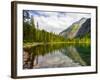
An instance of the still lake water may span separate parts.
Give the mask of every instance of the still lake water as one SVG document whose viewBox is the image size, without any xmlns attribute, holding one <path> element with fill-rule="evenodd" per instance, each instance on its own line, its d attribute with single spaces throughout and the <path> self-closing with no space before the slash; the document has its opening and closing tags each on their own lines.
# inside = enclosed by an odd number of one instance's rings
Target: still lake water
<svg viewBox="0 0 100 80">
<path fill-rule="evenodd" d="M 29 69 L 44 68 L 53 68 L 66 67 L 70 67 L 85 66 L 90 66 L 91 64 L 91 50 L 90 45 L 83 44 L 79 45 L 80 44 L 75 45 L 67 44 L 45 44 L 43 45 L 39 45 L 29 48 L 24 48 L 23 51 L 24 49 L 23 54 L 23 69 Z"/>
</svg>

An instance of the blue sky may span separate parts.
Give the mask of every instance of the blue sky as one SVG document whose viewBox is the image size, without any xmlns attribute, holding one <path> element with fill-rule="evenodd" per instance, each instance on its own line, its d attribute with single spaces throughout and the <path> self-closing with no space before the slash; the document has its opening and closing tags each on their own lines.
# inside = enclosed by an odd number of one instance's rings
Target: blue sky
<svg viewBox="0 0 100 80">
<path fill-rule="evenodd" d="M 34 19 L 35 23 L 36 26 L 37 22 L 38 22 L 39 28 L 41 31 L 43 29 L 49 32 L 53 32 L 57 34 L 58 34 L 65 29 L 66 29 L 73 23 L 79 20 L 84 17 L 86 18 L 90 18 L 92 16 L 90 14 L 82 13 L 78 13 L 72 12 L 74 13 L 66 12 L 51 12 L 47 11 L 49 12 L 45 11 L 36 11 L 32 10 L 28 13 L 30 13 L 30 17 L 32 15 Z"/>
</svg>

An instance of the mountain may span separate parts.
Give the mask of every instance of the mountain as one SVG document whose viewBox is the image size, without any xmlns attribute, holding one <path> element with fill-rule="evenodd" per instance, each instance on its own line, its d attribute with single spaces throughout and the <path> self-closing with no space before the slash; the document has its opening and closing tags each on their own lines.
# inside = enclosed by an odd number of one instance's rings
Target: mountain
<svg viewBox="0 0 100 80">
<path fill-rule="evenodd" d="M 72 38 L 79 37 L 82 36 L 80 37 L 87 35 L 85 34 L 90 33 L 91 29 L 90 31 L 91 21 L 91 19 L 89 18 L 81 18 L 79 21 L 75 22 L 70 26 L 66 29 L 59 33 L 61 34 L 58 34 L 66 38 Z"/>
</svg>

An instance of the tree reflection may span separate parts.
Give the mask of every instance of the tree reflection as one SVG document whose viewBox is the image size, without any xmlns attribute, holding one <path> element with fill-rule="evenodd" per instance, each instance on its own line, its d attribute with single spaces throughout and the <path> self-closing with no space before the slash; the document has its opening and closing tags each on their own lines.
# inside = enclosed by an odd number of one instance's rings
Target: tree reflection
<svg viewBox="0 0 100 80">
<path fill-rule="evenodd" d="M 40 45 L 29 48 L 24 48 L 23 51 L 24 51 L 23 54 L 23 69 L 33 69 L 36 65 L 37 67 L 39 63 L 39 59 L 41 59 L 38 57 L 42 57 L 42 58 L 46 55 L 54 55 L 52 54 L 57 53 L 58 49 L 60 53 L 65 55 L 66 56 L 70 57 L 75 63 L 79 63 L 80 65 L 85 66 L 90 65 L 91 60 L 90 62 L 90 55 L 91 57 L 90 52 L 90 45 L 85 45 L 87 46 L 83 45 L 78 45 L 64 44 L 46 44 L 44 45 Z"/>
</svg>

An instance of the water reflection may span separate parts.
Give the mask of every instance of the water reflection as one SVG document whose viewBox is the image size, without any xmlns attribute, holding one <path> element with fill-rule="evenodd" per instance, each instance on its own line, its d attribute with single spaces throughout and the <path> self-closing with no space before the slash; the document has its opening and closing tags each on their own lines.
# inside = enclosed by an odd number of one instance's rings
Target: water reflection
<svg viewBox="0 0 100 80">
<path fill-rule="evenodd" d="M 90 62 L 91 58 L 90 60 L 91 55 L 90 52 L 91 54 L 90 46 L 88 45 L 73 45 L 69 44 L 71 45 L 67 44 L 47 44 L 43 45 L 40 45 L 29 48 L 24 48 L 23 57 L 23 68 L 26 69 L 41 68 L 48 68 L 63 67 L 68 67 L 83 66 L 90 66 L 91 60 Z"/>
</svg>

